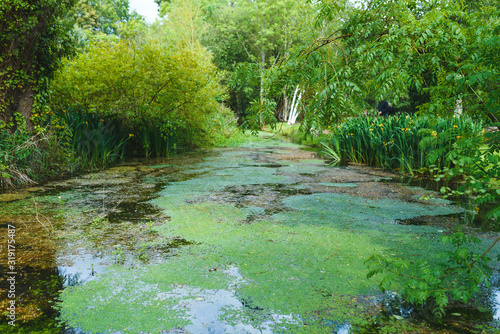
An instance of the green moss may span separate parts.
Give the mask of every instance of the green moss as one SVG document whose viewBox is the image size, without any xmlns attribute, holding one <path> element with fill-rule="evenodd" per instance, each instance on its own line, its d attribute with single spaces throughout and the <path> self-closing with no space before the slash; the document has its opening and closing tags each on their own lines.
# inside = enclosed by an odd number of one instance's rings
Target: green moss
<svg viewBox="0 0 500 334">
<path fill-rule="evenodd" d="M 359 225 L 378 223 L 393 223 L 398 219 L 408 219 L 424 215 L 445 215 L 464 211 L 456 207 L 452 206 L 422 205 L 389 199 L 372 200 L 350 195 L 317 193 L 311 195 L 293 196 L 284 200 L 284 204 L 296 211 L 288 213 L 282 213 L 272 216 L 277 220 L 283 221 L 289 224 L 304 224 L 346 226 Z"/>
<path fill-rule="evenodd" d="M 149 166 L 149 168 L 161 169 L 162 168 L 175 167 L 175 165 L 173 164 L 159 164 L 157 165 Z"/>
</svg>

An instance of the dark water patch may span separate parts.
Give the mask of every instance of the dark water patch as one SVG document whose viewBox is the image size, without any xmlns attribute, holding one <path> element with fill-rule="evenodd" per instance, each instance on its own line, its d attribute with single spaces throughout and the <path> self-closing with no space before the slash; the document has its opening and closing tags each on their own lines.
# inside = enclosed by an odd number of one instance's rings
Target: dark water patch
<svg viewBox="0 0 500 334">
<path fill-rule="evenodd" d="M 164 242 L 158 241 L 152 244 L 144 244 L 140 246 L 136 246 L 134 250 L 134 257 L 139 261 L 143 263 L 149 263 L 153 262 L 162 261 L 166 258 L 172 257 L 177 255 L 176 249 L 184 246 L 195 245 L 199 243 L 193 241 L 189 241 L 183 238 L 176 237 L 168 239 Z"/>
<path fill-rule="evenodd" d="M 491 203 L 478 207 L 473 208 L 477 211 L 470 223 L 473 227 L 478 228 L 484 231 L 500 232 L 500 221 L 494 217 L 489 217 L 489 213 L 496 205 L 496 203 Z"/>
<path fill-rule="evenodd" d="M 128 201 L 119 203 L 113 210 L 107 214 L 107 218 L 110 223 L 119 223 L 124 221 L 135 222 L 140 222 L 146 220 L 159 220 L 162 216 L 162 211 L 156 206 L 150 203 L 144 201 L 138 202 L 132 202 Z"/>
<path fill-rule="evenodd" d="M 170 164 L 166 163 L 168 164 L 160 164 L 156 165 L 148 166 L 150 168 L 159 169 L 163 169 L 175 167 L 175 165 L 174 164 Z"/>
<path fill-rule="evenodd" d="M 321 149 L 322 148 L 312 147 L 300 147 L 300 150 L 310 152 L 314 152 L 316 153 L 320 151 Z"/>
<path fill-rule="evenodd" d="M 399 297 L 398 295 L 387 293 L 381 297 L 377 298 L 380 311 L 376 314 L 371 315 L 368 322 L 362 322 L 353 325 L 351 330 L 345 333 L 361 333 L 398 332 L 411 333 L 415 332 L 422 333 L 449 333 L 454 334 L 479 333 L 497 333 L 500 329 L 500 293 L 498 287 L 493 286 L 490 290 L 483 286 L 480 293 L 474 297 L 474 302 L 466 304 L 455 302 L 445 308 L 445 315 L 441 321 L 437 321 L 432 312 L 433 304 L 429 303 L 423 306 L 415 307 Z"/>
<path fill-rule="evenodd" d="M 407 219 L 397 219 L 396 223 L 403 225 L 430 226 L 442 227 L 453 231 L 453 228 L 466 222 L 466 215 L 463 211 L 462 213 L 458 213 L 438 216 L 419 216 Z"/>
<path fill-rule="evenodd" d="M 183 238 L 179 237 L 174 237 L 176 238 L 171 238 L 168 242 L 160 244 L 149 246 L 146 247 L 149 249 L 156 250 L 158 251 L 169 252 L 173 250 L 182 246 L 194 245 L 198 244 L 197 242 L 193 241 L 189 241 Z"/>
<path fill-rule="evenodd" d="M 253 165 L 245 164 L 241 164 L 241 167 L 255 167 L 260 168 L 258 167 L 267 168 L 277 168 L 286 167 L 287 165 L 276 163 L 264 163 L 262 164 Z"/>
<path fill-rule="evenodd" d="M 442 187 L 448 187 L 453 190 L 455 190 L 459 187 L 459 183 L 444 179 L 437 181 L 433 178 L 425 177 L 419 177 L 404 176 L 399 181 L 409 186 L 418 187 L 428 190 L 439 192 Z"/>
<path fill-rule="evenodd" d="M 243 223 L 251 223 L 263 220 L 268 219 L 274 214 L 289 211 L 289 209 L 283 205 L 283 199 L 295 195 L 308 195 L 312 193 L 308 188 L 295 187 L 289 184 L 278 184 L 255 184 L 232 186 L 225 187 L 223 192 L 213 196 L 211 200 L 222 203 L 229 203 L 234 205 L 238 208 L 257 207 L 262 209 L 257 212 L 250 214 L 247 219 L 240 221 Z"/>
<path fill-rule="evenodd" d="M 18 265 L 16 271 L 16 275 L 8 274 L 12 271 L 6 266 L 0 265 L 0 299 L 3 311 L 0 315 L 0 333 L 10 333 L 14 329 L 20 327 L 24 333 L 45 332 L 58 332 L 58 328 L 59 322 L 57 318 L 59 314 L 57 310 L 53 308 L 53 301 L 59 294 L 68 278 L 55 267 L 44 268 Z M 16 319 L 14 328 L 11 326 L 7 323 L 12 320 L 6 316 L 10 313 L 6 310 L 8 301 L 15 301 L 15 313 Z M 9 297 L 10 281 L 6 281 L 13 276 L 15 277 L 15 298 Z"/>
</svg>

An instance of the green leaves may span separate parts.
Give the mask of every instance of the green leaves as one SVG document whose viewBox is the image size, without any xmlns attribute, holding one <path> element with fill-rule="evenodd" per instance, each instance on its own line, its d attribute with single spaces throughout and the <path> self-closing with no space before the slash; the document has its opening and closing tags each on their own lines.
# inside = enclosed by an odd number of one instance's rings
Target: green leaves
<svg viewBox="0 0 500 334">
<path fill-rule="evenodd" d="M 150 152 L 150 142 L 154 139 L 143 135 L 143 127 L 156 134 L 152 129 L 164 129 L 155 137 L 171 137 L 174 127 L 162 125 L 175 123 L 175 137 L 179 147 L 190 148 L 209 145 L 220 129 L 215 129 L 208 124 L 216 114 L 223 114 L 227 111 L 220 106 L 219 101 L 225 93 L 218 83 L 218 76 L 213 65 L 208 60 L 204 50 L 167 50 L 154 41 L 149 41 L 142 44 L 128 40 L 121 39 L 116 41 L 97 40 L 83 53 L 73 59 L 64 61 L 64 66 L 55 79 L 53 87 L 54 92 L 53 103 L 55 107 L 64 109 L 68 107 L 79 106 L 87 111 L 122 120 L 125 125 L 135 130 L 136 140 L 141 140 L 141 146 L 147 147 L 147 156 Z"/>
<path fill-rule="evenodd" d="M 335 126 L 332 130 L 331 144 L 344 159 L 380 166 L 387 169 L 413 173 L 414 169 L 420 169 L 427 168 L 429 173 L 441 177 L 450 176 L 450 174 L 430 168 L 437 168 L 450 167 L 453 163 L 453 158 L 447 156 L 453 152 L 453 147 L 458 140 L 466 141 L 470 138 L 475 138 L 473 143 L 470 143 L 469 149 L 479 148 L 481 144 L 481 125 L 466 117 L 456 118 L 434 118 L 426 116 L 412 116 L 407 115 L 383 118 L 365 117 L 351 118 L 344 121 L 341 126 Z"/>
<path fill-rule="evenodd" d="M 32 131 L 34 126 L 31 119 L 31 110 L 33 99 L 26 96 L 38 98 L 47 91 L 46 83 L 57 67 L 59 58 L 71 52 L 72 46 L 69 34 L 70 26 L 65 16 L 73 3 L 73 0 L 64 0 L 60 1 L 50 0 L 32 1 L 16 0 L 0 2 L 0 53 L 2 57 L 0 64 L 0 123 L 7 122 L 9 130 L 14 131 L 22 125 L 14 119 L 14 114 L 19 111 L 23 113 L 24 119 L 22 123 L 26 124 L 28 130 Z M 26 105 L 22 111 L 20 105 Z"/>
<path fill-rule="evenodd" d="M 492 271 L 488 264 L 490 259 L 485 256 L 491 247 L 484 253 L 480 255 L 471 250 L 470 244 L 480 242 L 477 238 L 467 236 L 463 233 L 456 233 L 441 238 L 443 243 L 452 245 L 452 249 L 441 254 L 435 259 L 421 259 L 413 261 L 395 257 L 387 257 L 380 255 L 374 255 L 366 261 L 369 269 L 368 278 L 378 274 L 385 275 L 380 284 L 380 288 L 384 291 L 400 286 L 402 297 L 416 306 L 433 305 L 433 313 L 438 321 L 444 316 L 446 308 L 450 302 L 454 300 L 467 303 L 474 293 L 479 291 L 479 284 L 484 283 L 488 285 Z"/>
<path fill-rule="evenodd" d="M 296 63 L 299 58 L 303 64 L 297 70 L 306 79 L 304 85 L 311 87 L 311 102 L 305 101 L 308 106 L 305 119 L 313 118 L 314 113 L 348 114 L 366 109 L 367 105 L 388 97 L 400 108 L 413 114 L 418 106 L 421 113 L 451 114 L 456 108 L 458 99 L 470 115 L 486 116 L 493 120 L 500 107 L 499 100 L 498 79 L 500 59 L 496 45 L 499 37 L 494 35 L 499 26 L 498 10 L 474 10 L 460 2 L 441 0 L 430 3 L 426 1 L 417 1 L 412 4 L 402 1 L 391 2 L 375 0 L 366 5 L 352 8 L 347 4 L 325 0 L 315 3 L 317 8 L 316 28 L 336 22 L 342 23 L 339 29 L 333 27 L 319 37 L 306 53 L 292 54 L 288 61 Z M 321 94 L 324 88 L 336 84 L 336 90 L 344 99 L 332 99 L 330 94 Z M 321 68 L 320 80 L 315 80 L 313 74 Z M 358 90 L 341 89 L 350 84 Z M 351 71 L 347 78 L 342 74 L 345 70 Z M 288 74 L 295 72 L 291 67 Z M 304 63 L 315 65 L 308 67 Z M 324 128 L 330 124 L 321 124 Z M 486 19 L 489 25 L 484 25 Z"/>
</svg>

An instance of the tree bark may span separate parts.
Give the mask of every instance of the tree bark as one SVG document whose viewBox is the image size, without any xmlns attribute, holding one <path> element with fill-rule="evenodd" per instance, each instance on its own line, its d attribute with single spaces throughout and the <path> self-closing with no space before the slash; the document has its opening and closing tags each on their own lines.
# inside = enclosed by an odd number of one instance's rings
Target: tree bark
<svg viewBox="0 0 500 334">
<path fill-rule="evenodd" d="M 26 125 L 26 129 L 30 132 L 34 130 L 34 124 L 31 119 L 34 99 L 34 93 L 31 87 L 29 85 L 25 90 L 20 96 L 17 111 L 23 115 Z"/>
</svg>

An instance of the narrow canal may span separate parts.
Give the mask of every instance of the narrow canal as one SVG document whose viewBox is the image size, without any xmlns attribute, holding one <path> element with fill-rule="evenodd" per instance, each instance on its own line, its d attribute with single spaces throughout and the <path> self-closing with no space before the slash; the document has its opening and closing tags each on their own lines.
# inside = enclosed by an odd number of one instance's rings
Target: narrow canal
<svg viewBox="0 0 500 334">
<path fill-rule="evenodd" d="M 0 332 L 5 333 L 297 333 L 372 333 L 380 331 L 433 333 L 468 333 L 482 326 L 493 331 L 500 331 L 500 285 L 496 277 L 492 289 L 484 289 L 475 302 L 475 308 L 456 309 L 438 329 L 399 301 L 395 294 L 378 292 L 379 277 L 368 279 L 365 261 L 373 254 L 411 258 L 428 258 L 445 249 L 439 238 L 463 223 L 465 210 L 444 199 L 437 193 L 398 182 L 395 175 L 364 166 L 331 167 L 313 153 L 297 145 L 268 139 L 248 143 L 243 146 L 150 161 L 130 161 L 114 168 L 15 192 L 0 194 L 0 231 L 2 235 L 1 314 Z M 15 239 L 15 265 L 8 267 L 8 239 Z M 483 241 L 477 249 L 487 248 L 491 234 L 474 231 Z M 9 325 L 9 305 L 15 303 L 15 326 Z M 9 280 L 13 275 L 15 279 L 13 295 Z"/>
</svg>

